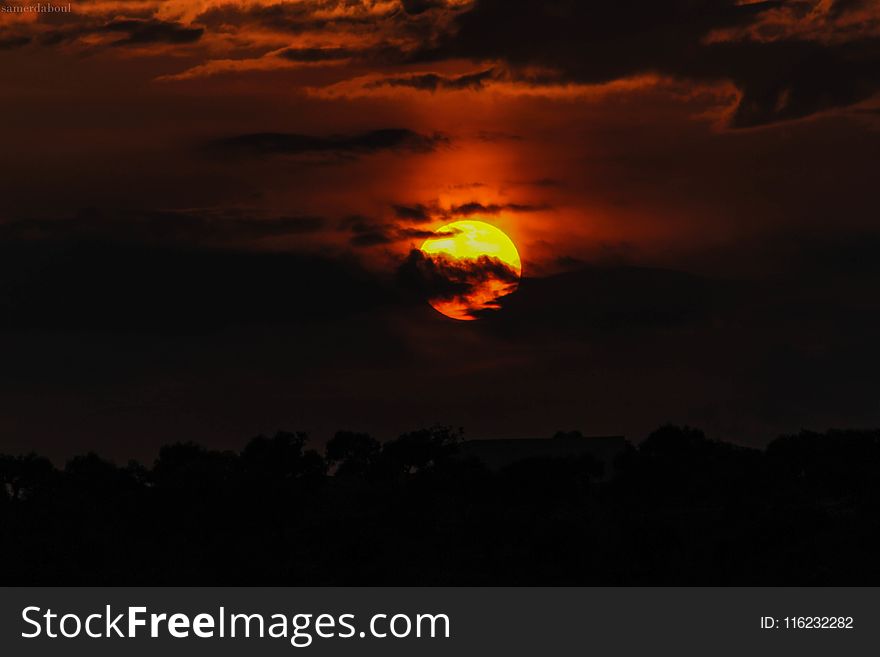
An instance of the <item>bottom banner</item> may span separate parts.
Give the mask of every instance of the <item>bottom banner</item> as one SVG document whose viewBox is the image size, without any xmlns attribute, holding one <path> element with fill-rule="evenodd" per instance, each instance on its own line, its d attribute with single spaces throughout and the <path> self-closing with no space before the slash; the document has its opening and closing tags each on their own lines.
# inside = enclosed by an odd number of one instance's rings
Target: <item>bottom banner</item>
<svg viewBox="0 0 880 657">
<path fill-rule="evenodd" d="M 875 650 L 878 642 L 878 589 L 870 588 L 63 588 L 6 588 L 0 594 L 0 648 L 7 655 L 272 655 L 295 654 L 328 655 L 469 655 L 600 654 L 641 655 L 648 651 L 674 655 L 856 655 Z"/>
</svg>

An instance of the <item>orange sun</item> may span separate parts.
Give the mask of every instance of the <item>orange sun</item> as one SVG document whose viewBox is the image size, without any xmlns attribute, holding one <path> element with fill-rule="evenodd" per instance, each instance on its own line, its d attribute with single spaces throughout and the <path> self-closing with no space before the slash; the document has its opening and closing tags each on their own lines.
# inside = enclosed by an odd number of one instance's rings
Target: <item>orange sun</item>
<svg viewBox="0 0 880 657">
<path fill-rule="evenodd" d="M 429 299 L 432 306 L 442 314 L 457 320 L 475 320 L 479 311 L 500 309 L 499 299 L 516 291 L 522 272 L 521 258 L 513 242 L 504 232 L 492 225 L 481 221 L 463 220 L 444 225 L 436 230 L 434 235 L 425 240 L 420 249 L 430 260 L 449 284 L 449 289 L 444 293 Z"/>
</svg>

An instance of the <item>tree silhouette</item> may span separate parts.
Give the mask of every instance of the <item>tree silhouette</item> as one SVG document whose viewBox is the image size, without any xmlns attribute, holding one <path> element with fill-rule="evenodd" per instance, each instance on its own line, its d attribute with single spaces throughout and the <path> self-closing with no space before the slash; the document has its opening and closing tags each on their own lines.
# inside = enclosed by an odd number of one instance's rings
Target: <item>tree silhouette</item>
<svg viewBox="0 0 880 657">
<path fill-rule="evenodd" d="M 335 475 L 342 477 L 363 477 L 374 467 L 381 450 L 380 442 L 368 434 L 346 431 L 338 431 L 326 445 L 325 456 L 328 465 L 336 468 Z"/>
<path fill-rule="evenodd" d="M 446 426 L 439 426 L 429 429 L 424 429 L 403 434 L 398 438 L 385 444 L 381 452 L 380 464 L 384 471 L 394 474 L 413 474 L 441 466 L 446 463 L 456 453 L 464 431 Z"/>
<path fill-rule="evenodd" d="M 165 489 L 198 490 L 222 487 L 233 479 L 235 473 L 236 459 L 234 453 L 209 450 L 192 442 L 164 446 L 160 449 L 159 456 L 152 470 L 152 478 L 156 485 Z"/>
<path fill-rule="evenodd" d="M 133 462 L 120 467 L 92 453 L 71 458 L 61 470 L 37 455 L 0 456 L 0 581 L 4 584 L 225 584 L 230 585 L 455 584 L 495 585 L 580 584 L 765 584 L 872 584 L 880 581 L 880 431 L 803 432 L 778 438 L 762 451 L 711 439 L 698 429 L 668 425 L 659 428 L 638 445 L 627 445 L 607 471 L 593 456 L 524 458 L 496 471 L 459 453 L 462 431 L 441 427 L 412 431 L 383 443 L 364 433 L 339 432 L 326 444 L 324 456 L 309 448 L 306 434 L 282 432 L 249 440 L 240 452 L 211 450 L 189 442 L 164 446 L 150 468 Z M 558 439 L 590 441 L 565 432 Z"/>
<path fill-rule="evenodd" d="M 277 432 L 273 438 L 258 436 L 249 441 L 241 453 L 240 466 L 245 475 L 251 482 L 271 482 L 275 484 L 281 484 L 305 477 L 316 478 L 323 476 L 326 469 L 324 461 L 316 451 L 303 449 L 309 437 L 304 433 Z"/>
<path fill-rule="evenodd" d="M 26 499 L 52 478 L 54 471 L 51 461 L 33 454 L 14 456 L 0 455 L 0 479 L 5 497 L 13 501 L 20 501 Z"/>
</svg>

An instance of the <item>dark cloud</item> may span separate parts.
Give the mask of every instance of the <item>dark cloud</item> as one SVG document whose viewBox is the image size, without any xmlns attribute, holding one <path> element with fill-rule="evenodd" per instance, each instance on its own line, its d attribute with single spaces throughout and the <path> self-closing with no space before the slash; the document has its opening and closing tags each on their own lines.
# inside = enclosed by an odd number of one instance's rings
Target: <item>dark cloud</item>
<svg viewBox="0 0 880 657">
<path fill-rule="evenodd" d="M 487 215 L 498 215 L 504 212 L 517 213 L 523 213 L 536 212 L 549 209 L 547 204 L 529 204 L 511 203 L 497 204 L 493 203 L 487 204 L 472 202 L 442 208 L 436 200 L 427 204 L 423 203 L 411 204 L 396 204 L 391 206 L 396 218 L 406 221 L 418 223 L 425 223 L 440 218 L 462 217 L 480 214 Z"/>
<path fill-rule="evenodd" d="M 200 27 L 191 27 L 175 22 L 171 22 L 152 19 L 120 19 L 109 22 L 95 31 L 99 32 L 122 33 L 127 35 L 111 45 L 119 46 L 140 45 L 155 43 L 180 44 L 192 43 L 198 41 L 204 33 L 204 29 Z"/>
<path fill-rule="evenodd" d="M 453 206 L 446 212 L 453 216 L 468 216 L 478 214 L 482 214 L 497 215 L 503 212 L 524 213 L 541 211 L 549 208 L 545 205 L 517 204 L 513 203 L 501 204 L 483 204 L 476 202 L 470 202 L 464 204 Z"/>
<path fill-rule="evenodd" d="M 326 48 L 288 48 L 277 54 L 281 58 L 296 62 L 311 63 L 316 62 L 344 60 L 355 56 L 356 52 L 346 48 L 336 47 L 330 47 Z"/>
<path fill-rule="evenodd" d="M 69 33 L 61 31 L 53 31 L 47 33 L 40 38 L 40 44 L 46 46 L 55 46 L 67 41 L 74 39 L 79 35 L 75 33 Z"/>
<path fill-rule="evenodd" d="M 869 7 L 874 0 L 833 0 L 829 9 L 829 15 L 832 17 L 838 17 L 853 11 Z M 808 8 L 805 8 L 805 13 Z"/>
<path fill-rule="evenodd" d="M 559 334 L 616 333 L 623 331 L 647 331 L 670 326 L 708 324 L 716 311 L 729 304 L 734 297 L 734 288 L 723 283 L 682 272 L 648 268 L 590 266 L 573 258 L 560 258 L 560 263 L 572 270 L 546 277 L 523 279 L 518 291 L 503 301 L 505 326 L 498 330 L 513 334 L 519 332 L 555 332 Z"/>
<path fill-rule="evenodd" d="M 492 68 L 475 73 L 451 77 L 433 73 L 421 74 L 406 76 L 385 78 L 371 82 L 365 85 L 368 88 L 376 88 L 385 86 L 394 87 L 407 87 L 427 91 L 435 91 L 439 89 L 450 90 L 458 90 L 467 89 L 478 90 L 483 88 L 486 82 L 490 81 L 497 76 Z"/>
<path fill-rule="evenodd" d="M 778 235 L 749 250 L 749 257 L 775 260 L 778 271 L 758 278 L 720 278 L 661 268 L 626 265 L 599 265 L 569 256 L 560 256 L 554 264 L 569 271 L 541 277 L 523 278 L 516 293 L 503 300 L 503 313 L 491 314 L 493 331 L 530 340 L 537 336 L 567 336 L 587 342 L 598 334 L 628 340 L 628 334 L 674 331 L 714 344 L 707 352 L 722 360 L 725 342 L 747 353 L 751 348 L 764 353 L 783 343 L 807 356 L 832 360 L 834 350 L 854 350 L 854 344 L 869 345 L 880 322 L 880 306 L 866 302 L 880 283 L 880 237 L 864 231 L 831 237 Z"/>
<path fill-rule="evenodd" d="M 106 34 L 121 36 L 107 45 L 113 47 L 140 46 L 152 44 L 186 45 L 199 41 L 206 31 L 201 27 L 195 27 L 172 21 L 165 21 L 153 18 L 121 17 L 110 21 L 93 19 L 78 23 L 75 27 L 54 30 L 44 33 L 40 38 L 40 44 L 48 46 L 74 42 L 88 36 Z"/>
<path fill-rule="evenodd" d="M 394 243 L 394 238 L 382 228 L 377 228 L 372 230 L 356 233 L 350 239 L 351 246 L 362 247 L 368 247 Z"/>
<path fill-rule="evenodd" d="M 600 83 L 640 74 L 658 74 L 699 81 L 732 80 L 743 93 L 732 119 L 732 127 L 748 127 L 806 116 L 827 109 L 849 105 L 864 100 L 880 90 L 880 39 L 867 37 L 840 43 L 788 39 L 766 42 L 748 39 L 725 42 L 708 42 L 705 37 L 714 30 L 748 25 L 764 12 L 785 5 L 780 2 L 739 3 L 734 0 L 623 0 L 616 2 L 569 0 L 538 2 L 531 0 L 477 0 L 471 9 L 461 13 L 446 40 L 422 50 L 418 57 L 429 60 L 465 57 L 475 60 L 502 60 L 509 68 L 509 74 L 529 82 L 529 71 L 535 67 L 555 71 L 563 82 Z M 837 11 L 851 10 L 857 3 L 839 4 Z"/>
<path fill-rule="evenodd" d="M 229 210 L 149 211 L 106 211 L 90 209 L 78 212 L 75 216 L 56 219 L 30 219 L 0 223 L 0 239 L 5 241 L 46 240 L 69 242 L 95 241 L 105 243 L 133 243 L 178 246 L 205 246 L 244 245 L 250 241 L 266 238 L 308 234 L 322 230 L 327 223 L 323 218 L 314 216 L 257 217 L 242 211 Z"/>
<path fill-rule="evenodd" d="M 674 418 L 709 426 L 724 436 L 758 442 L 787 426 L 876 425 L 878 305 L 870 302 L 880 280 L 878 242 L 860 234 L 831 244 L 807 241 L 777 255 L 785 264 L 798 263 L 788 278 L 733 282 L 654 268 L 586 267 L 554 277 L 523 279 L 517 292 L 503 300 L 504 310 L 465 326 L 439 320 L 423 303 L 425 293 L 450 296 L 467 289 L 416 252 L 402 265 L 398 282 L 416 295 L 402 301 L 395 288 L 350 261 L 309 256 L 87 244 L 68 245 L 0 240 L 0 323 L 8 349 L 0 380 L 9 397 L 27 381 L 31 408 L 8 404 L 4 416 L 24 428 L 51 409 L 66 422 L 62 438 L 48 420 L 26 447 L 106 444 L 111 452 L 128 459 L 134 444 L 152 446 L 176 434 L 221 442 L 269 417 L 269 422 L 355 423 L 377 430 L 430 413 L 462 420 L 472 431 L 501 436 L 542 429 L 550 418 L 588 416 L 591 422 L 636 436 L 643 426 Z M 422 329 L 403 341 L 382 309 L 398 312 L 404 302 L 408 319 Z M 410 384 L 413 370 L 432 382 L 435 405 L 424 407 L 424 389 Z M 436 344 L 454 343 L 458 358 L 436 358 Z M 476 397 L 491 405 L 487 416 L 468 415 Z M 83 418 L 58 400 L 61 387 L 71 406 L 87 405 Z M 178 404 L 182 414 L 156 417 L 168 404 Z M 168 378 L 165 385 L 142 383 L 151 373 Z M 487 364 L 463 376 L 461 363 Z M 25 329 L 30 341 L 23 344 L 10 329 Z M 412 341 L 432 357 L 419 358 L 411 349 Z M 91 389 L 82 381 L 95 379 L 107 387 Z M 141 406 L 118 412 L 131 399 Z"/>
<path fill-rule="evenodd" d="M 497 338 L 511 339 L 529 350 L 554 340 L 566 358 L 580 358 L 591 375 L 572 369 L 587 398 L 598 400 L 596 410 L 623 394 L 626 400 L 611 417 L 614 423 L 625 423 L 626 410 L 638 398 L 639 413 L 681 416 L 749 440 L 786 426 L 876 425 L 877 365 L 876 333 L 880 328 L 880 306 L 869 302 L 880 280 L 880 245 L 875 237 L 853 235 L 827 243 L 817 236 L 800 242 L 781 235 L 773 248 L 782 271 L 759 279 L 723 279 L 655 268 L 617 267 L 588 267 L 545 278 L 523 278 L 517 292 L 502 300 L 502 312 L 487 314 L 479 326 Z M 547 365 L 548 375 L 565 377 L 565 364 Z M 660 399 L 653 412 L 645 410 Z"/>
<path fill-rule="evenodd" d="M 457 28 L 450 40 L 425 54 L 442 57 L 461 56 L 486 60 L 499 58 L 516 67 L 548 66 L 563 73 L 570 79 L 585 82 L 603 82 L 673 64 L 686 50 L 692 50 L 711 29 L 744 24 L 762 11 L 779 3 L 757 3 L 741 7 L 732 0 L 622 0 L 618 2 L 559 0 L 552 2 L 537 2 L 533 0 L 477 0 L 471 9 L 457 16 Z"/>
<path fill-rule="evenodd" d="M 703 66 L 712 63 L 740 88 L 742 95 L 731 120 L 732 127 L 752 127 L 774 122 L 804 117 L 822 111 L 851 105 L 867 99 L 880 90 L 880 39 L 872 38 L 834 45 L 825 45 L 810 41 L 782 41 L 763 43 L 736 42 L 716 44 L 708 49 L 709 58 Z M 696 75 L 710 75 L 710 70 L 695 70 Z M 691 68 L 702 69 L 695 61 Z"/>
<path fill-rule="evenodd" d="M 428 255 L 414 248 L 397 269 L 397 280 L 403 288 L 424 299 L 443 300 L 465 299 L 472 294 L 482 285 L 490 281 L 498 281 L 515 285 L 519 280 L 517 272 L 497 258 L 486 256 L 464 260 L 450 258 L 444 255 Z"/>
<path fill-rule="evenodd" d="M 486 183 L 480 182 L 470 182 L 468 183 L 457 183 L 449 185 L 450 189 L 469 189 L 484 188 L 488 186 Z"/>
<path fill-rule="evenodd" d="M 418 15 L 434 8 L 442 7 L 446 4 L 441 0 L 402 0 L 403 7 L 406 13 L 412 15 Z"/>
<path fill-rule="evenodd" d="M 553 259 L 553 265 L 561 269 L 566 270 L 579 269 L 585 267 L 587 263 L 583 259 L 568 255 L 561 255 Z"/>
<path fill-rule="evenodd" d="M 19 48 L 28 45 L 32 41 L 31 37 L 25 36 L 17 36 L 15 37 L 0 37 L 0 50 L 10 50 Z"/>
<path fill-rule="evenodd" d="M 530 186 L 539 187 L 545 187 L 549 188 L 556 187 L 560 187 L 564 185 L 562 181 L 552 178 L 541 178 L 534 180 L 530 181 L 526 181 L 522 184 Z"/>
<path fill-rule="evenodd" d="M 323 229 L 326 224 L 325 218 L 314 216 L 285 216 L 272 219 L 255 222 L 248 222 L 247 227 L 253 229 L 256 222 L 257 230 L 261 230 L 264 235 L 270 234 L 275 235 L 303 234 L 317 232 Z"/>
<path fill-rule="evenodd" d="M 498 131 L 480 130 L 476 136 L 478 140 L 486 142 L 520 141 L 523 139 L 522 136 L 514 134 Z"/>
<path fill-rule="evenodd" d="M 416 222 L 427 222 L 431 220 L 433 212 L 429 207 L 423 204 L 407 205 L 401 205 L 397 204 L 392 206 L 396 217 L 404 220 Z"/>
<path fill-rule="evenodd" d="M 799 235 L 778 235 L 765 239 L 763 247 L 752 245 L 751 250 L 756 258 L 774 258 L 784 261 L 791 279 L 809 280 L 811 286 L 817 285 L 822 278 L 825 285 L 834 279 L 848 278 L 858 282 L 866 290 L 872 288 L 880 277 L 880 235 L 872 231 L 864 230 L 857 232 L 846 232 L 821 236 L 805 231 Z"/>
<path fill-rule="evenodd" d="M 356 215 L 342 219 L 339 225 L 339 229 L 351 233 L 349 243 L 356 247 L 369 247 L 390 244 L 403 241 L 417 239 L 426 239 L 435 235 L 433 231 L 398 226 L 388 223 L 377 222 L 367 217 Z M 455 234 L 454 230 L 449 234 Z"/>
<path fill-rule="evenodd" d="M 218 155 L 251 156 L 321 154 L 358 155 L 375 153 L 385 150 L 408 151 L 418 153 L 424 153 L 436 150 L 439 146 L 448 142 L 448 138 L 440 134 L 424 135 L 407 129 L 390 128 L 349 135 L 315 136 L 291 133 L 256 133 L 214 140 L 207 145 L 207 151 Z"/>
<path fill-rule="evenodd" d="M 402 240 L 409 239 L 426 239 L 436 237 L 435 231 L 415 228 L 399 228 L 396 232 L 398 239 Z M 446 235 L 453 235 L 458 234 L 458 231 L 450 231 L 445 232 Z"/>
<path fill-rule="evenodd" d="M 332 11 L 337 8 L 356 7 L 357 3 L 352 3 L 345 0 L 320 0 L 307 2 L 280 2 L 273 4 L 244 7 L 229 3 L 210 8 L 196 18 L 196 22 L 206 25 L 211 28 L 222 28 L 230 25 L 241 26 L 256 26 L 275 31 L 297 34 L 313 31 L 331 30 L 336 27 L 365 28 L 375 27 L 376 17 L 364 12 Z"/>
<path fill-rule="evenodd" d="M 339 229 L 351 233 L 349 243 L 355 247 L 370 247 L 394 243 L 393 226 L 376 222 L 370 218 L 357 215 L 345 217 L 339 224 Z"/>
<path fill-rule="evenodd" d="M 284 253 L 247 253 L 239 251 L 94 242 L 4 241 L 1 248 L 0 330 L 89 330 L 113 332 L 150 332 L 181 333 L 213 331 L 234 325 L 296 323 L 336 318 L 394 303 L 395 293 L 351 259 Z"/>
</svg>

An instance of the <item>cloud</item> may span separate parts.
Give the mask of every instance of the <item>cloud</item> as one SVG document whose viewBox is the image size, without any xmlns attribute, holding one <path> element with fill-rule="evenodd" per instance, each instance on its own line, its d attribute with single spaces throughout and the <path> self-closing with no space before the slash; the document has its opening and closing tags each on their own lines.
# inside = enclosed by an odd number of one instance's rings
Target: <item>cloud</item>
<svg viewBox="0 0 880 657">
<path fill-rule="evenodd" d="M 222 155 L 247 156 L 292 155 L 320 153 L 350 155 L 363 155 L 387 150 L 408 151 L 418 153 L 432 152 L 450 140 L 441 134 L 425 135 L 407 129 L 389 128 L 348 135 L 315 136 L 291 133 L 255 133 L 214 140 L 207 145 L 208 151 Z"/>
<path fill-rule="evenodd" d="M 396 292 L 353 260 L 292 253 L 247 252 L 179 246 L 92 243 L 5 242 L 0 247 L 2 283 L 0 287 L 0 330 L 91 330 L 100 332 L 193 333 L 213 332 L 228 326 L 287 324 L 297 326 L 322 319 L 333 320 L 396 302 Z"/>
<path fill-rule="evenodd" d="M 357 247 L 368 247 L 389 244 L 394 242 L 394 238 L 382 228 L 375 228 L 377 229 L 356 233 L 350 239 L 350 245 Z"/>
<path fill-rule="evenodd" d="M 436 238 L 436 232 L 432 230 L 412 228 L 399 228 L 397 231 L 397 235 L 399 239 L 421 239 Z M 458 231 L 449 230 L 444 234 L 449 235 L 453 235 L 458 234 Z"/>
<path fill-rule="evenodd" d="M 392 207 L 395 217 L 402 220 L 417 223 L 425 223 L 437 219 L 445 219 L 478 215 L 498 215 L 502 213 L 526 213 L 537 212 L 549 209 L 550 205 L 542 204 L 505 203 L 482 203 L 473 201 L 444 208 L 436 201 L 427 204 L 423 203 L 409 204 L 394 204 Z"/>
<path fill-rule="evenodd" d="M 486 82 L 493 80 L 496 76 L 495 70 L 491 68 L 479 72 L 450 77 L 434 73 L 428 73 L 399 77 L 390 77 L 378 79 L 364 84 L 365 88 L 371 89 L 382 87 L 407 87 L 423 91 L 452 90 L 461 90 L 465 89 L 478 90 L 484 88 Z"/>
<path fill-rule="evenodd" d="M 431 208 L 423 204 L 419 203 L 414 205 L 404 205 L 396 204 L 392 206 L 396 217 L 404 220 L 416 222 L 427 222 L 431 220 L 433 212 Z"/>
<path fill-rule="evenodd" d="M 183 81 L 233 73 L 242 73 L 258 71 L 269 71 L 281 69 L 290 66 L 283 59 L 273 56 L 266 55 L 261 57 L 238 59 L 213 59 L 176 73 L 161 75 L 155 79 L 160 82 L 177 81 Z"/>
<path fill-rule="evenodd" d="M 557 179 L 546 177 L 533 180 L 525 181 L 513 184 L 520 184 L 528 186 L 550 188 L 563 186 L 563 182 Z"/>
<path fill-rule="evenodd" d="M 568 257 L 562 262 L 570 271 L 522 281 L 517 293 L 502 301 L 505 326 L 499 329 L 512 335 L 520 332 L 574 335 L 581 339 L 587 334 L 613 334 L 623 331 L 649 332 L 661 328 L 689 325 L 709 326 L 716 313 L 733 302 L 736 288 L 732 285 L 682 272 L 650 268 L 619 266 L 590 266 Z"/>
<path fill-rule="evenodd" d="M 805 117 L 822 111 L 855 104 L 868 99 L 880 90 L 880 39 L 874 38 L 836 45 L 825 45 L 808 41 L 782 41 L 762 43 L 720 43 L 711 45 L 712 59 L 741 90 L 741 97 L 731 117 L 731 126 L 740 128 L 751 127 Z"/>
<path fill-rule="evenodd" d="M 10 50 L 19 48 L 28 45 L 32 41 L 31 37 L 25 36 L 19 36 L 15 37 L 6 37 L 0 38 L 0 50 Z"/>
<path fill-rule="evenodd" d="M 194 24 L 205 26 L 211 34 L 231 35 L 278 45 L 294 35 L 297 41 L 286 56 L 295 62 L 324 62 L 354 59 L 381 69 L 407 63 L 424 44 L 433 42 L 438 34 L 446 29 L 451 19 L 467 0 L 454 0 L 448 3 L 430 0 L 417 0 L 404 3 L 349 0 L 324 0 L 246 4 L 229 3 L 222 1 L 191 17 Z"/>
<path fill-rule="evenodd" d="M 279 52 L 278 56 L 293 62 L 308 63 L 344 60 L 355 56 L 356 52 L 347 48 L 337 47 L 328 47 L 326 48 L 287 48 Z"/>
<path fill-rule="evenodd" d="M 224 3 L 207 9 L 196 17 L 196 22 L 218 29 L 241 28 L 246 26 L 290 34 L 343 31 L 354 32 L 375 30 L 380 22 L 387 19 L 392 19 L 400 12 L 400 8 L 381 3 L 353 2 L 349 0 L 314 0 L 306 2 L 281 2 L 270 4 L 237 5 L 232 3 Z"/>
<path fill-rule="evenodd" d="M 402 5 L 406 13 L 412 15 L 418 15 L 435 8 L 442 7 L 446 4 L 441 0 L 402 0 Z"/>
<path fill-rule="evenodd" d="M 626 0 L 619 2 L 588 0 L 475 0 L 471 3 L 409 0 L 401 4 L 323 0 L 249 5 L 217 4 L 199 12 L 163 13 L 150 6 L 132 16 L 109 18 L 106 9 L 89 13 L 86 23 L 68 32 L 42 24 L 30 27 L 35 33 L 0 40 L 0 50 L 23 46 L 28 38 L 47 45 L 72 42 L 95 48 L 95 35 L 118 39 L 96 44 L 131 48 L 159 44 L 183 46 L 210 36 L 213 59 L 194 62 L 184 73 L 165 73 L 160 79 L 189 79 L 218 73 L 270 70 L 285 62 L 300 65 L 342 63 L 353 59 L 370 70 L 367 74 L 318 83 L 309 93 L 329 97 L 398 92 L 402 89 L 432 92 L 463 90 L 480 91 L 491 85 L 501 93 L 535 93 L 549 96 L 587 94 L 588 90 L 642 88 L 647 81 L 674 81 L 703 86 L 731 82 L 740 93 L 727 115 L 730 127 L 746 128 L 795 119 L 862 102 L 880 90 L 880 6 L 860 0 L 743 3 L 739 0 Z M 479 63 L 483 68 L 462 74 L 434 71 L 412 73 L 412 65 L 466 60 Z M 243 61 L 234 52 L 244 40 L 279 53 Z M 301 43 L 283 49 L 293 33 Z"/>
<path fill-rule="evenodd" d="M 369 247 L 392 244 L 412 240 L 423 240 L 436 235 L 432 230 L 398 226 L 387 222 L 378 222 L 369 218 L 357 215 L 344 218 L 339 224 L 339 229 L 351 233 L 349 243 L 356 247 Z M 449 231 L 451 235 L 457 234 L 457 231 Z"/>
<path fill-rule="evenodd" d="M 482 214 L 497 215 L 503 212 L 523 213 L 536 212 L 548 209 L 547 205 L 539 205 L 508 203 L 504 204 L 484 204 L 476 202 L 471 202 L 463 204 L 451 206 L 447 213 L 452 216 L 469 216 L 477 214 Z"/>
<path fill-rule="evenodd" d="M 572 0 L 560 0 L 550 3 L 527 0 L 476 0 L 471 9 L 456 18 L 456 30 L 436 46 L 423 51 L 424 57 L 444 59 L 459 57 L 487 60 L 502 60 L 523 72 L 528 67 L 546 67 L 559 72 L 571 81 L 598 83 L 649 71 L 656 67 L 668 67 L 686 51 L 694 47 L 710 29 L 744 23 L 775 3 L 760 3 L 738 7 L 733 0 L 628 0 L 624 2 L 603 2 Z"/>
<path fill-rule="evenodd" d="M 388 224 L 380 223 L 358 214 L 343 218 L 339 225 L 339 229 L 351 233 L 349 242 L 353 247 L 362 248 L 390 244 L 395 241 L 393 234 L 394 227 Z"/>
<path fill-rule="evenodd" d="M 505 284 L 514 285 L 519 281 L 518 273 L 499 259 L 484 255 L 474 259 L 454 259 L 442 254 L 428 255 L 414 248 L 397 269 L 397 279 L 403 288 L 425 299 L 449 301 L 456 300 L 466 301 L 482 286 L 492 280 Z"/>
<path fill-rule="evenodd" d="M 494 142 L 515 141 L 520 141 L 524 138 L 520 135 L 499 131 L 480 130 L 476 135 L 476 138 L 480 141 L 494 143 Z"/>
<path fill-rule="evenodd" d="M 108 21 L 105 17 L 91 17 L 69 29 L 52 30 L 44 32 L 39 40 L 43 46 L 55 46 L 60 44 L 80 42 L 85 43 L 87 47 L 107 46 L 114 47 L 133 47 L 148 46 L 153 44 L 188 45 L 199 41 L 205 33 L 205 29 L 173 21 L 167 21 L 154 18 L 139 18 L 119 17 Z M 95 36 L 103 37 L 99 43 L 92 43 Z"/>
<path fill-rule="evenodd" d="M 42 241 L 121 243 L 180 246 L 242 246 L 249 242 L 267 238 L 310 234 L 325 229 L 326 220 L 316 216 L 294 216 L 264 217 L 239 210 L 164 210 L 108 212 L 91 209 L 78 212 L 74 217 L 54 219 L 29 219 L 0 223 L 0 239 L 7 241 Z"/>
<path fill-rule="evenodd" d="M 827 20 L 811 32 L 798 32 L 791 24 L 823 10 L 816 4 L 799 20 L 796 13 L 786 17 L 781 38 L 760 40 L 752 33 L 740 33 L 768 16 L 777 16 L 783 2 L 740 3 L 733 0 L 631 0 L 624 2 L 587 2 L 572 0 L 539 3 L 533 0 L 476 0 L 470 9 L 457 15 L 454 29 L 413 57 L 425 61 L 464 58 L 480 61 L 503 62 L 510 77 L 529 85 L 535 70 L 550 71 L 565 83 L 596 84 L 651 74 L 701 82 L 733 81 L 742 94 L 730 119 L 731 126 L 741 128 L 797 118 L 864 100 L 880 90 L 880 38 L 863 25 L 873 24 L 861 15 L 859 24 L 850 24 L 845 40 L 833 35 L 836 23 Z M 862 2 L 830 5 L 839 15 L 866 8 Z M 871 10 L 875 23 L 880 17 L 877 7 Z M 722 41 L 709 35 L 727 35 Z"/>
<path fill-rule="evenodd" d="M 95 32 L 124 33 L 126 36 L 112 43 L 115 46 L 132 46 L 156 43 L 177 44 L 185 44 L 197 42 L 204 33 L 204 29 L 200 27 L 189 27 L 176 22 L 171 22 L 152 19 L 119 19 L 110 22 L 95 30 Z"/>
</svg>

